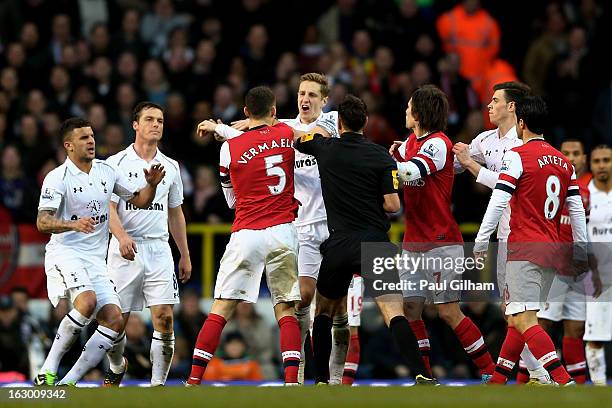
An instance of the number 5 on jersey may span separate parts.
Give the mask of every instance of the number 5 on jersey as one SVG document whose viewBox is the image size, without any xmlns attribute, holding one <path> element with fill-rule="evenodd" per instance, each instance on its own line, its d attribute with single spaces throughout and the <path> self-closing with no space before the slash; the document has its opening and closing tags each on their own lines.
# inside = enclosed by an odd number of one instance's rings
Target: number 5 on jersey
<svg viewBox="0 0 612 408">
<path fill-rule="evenodd" d="M 266 173 L 270 177 L 274 176 L 278 176 L 279 178 L 278 184 L 274 185 L 268 185 L 269 190 L 272 195 L 277 195 L 283 192 L 286 184 L 286 175 L 284 170 L 276 165 L 277 165 L 283 162 L 282 154 L 279 154 L 266 157 L 264 157 Z"/>
</svg>

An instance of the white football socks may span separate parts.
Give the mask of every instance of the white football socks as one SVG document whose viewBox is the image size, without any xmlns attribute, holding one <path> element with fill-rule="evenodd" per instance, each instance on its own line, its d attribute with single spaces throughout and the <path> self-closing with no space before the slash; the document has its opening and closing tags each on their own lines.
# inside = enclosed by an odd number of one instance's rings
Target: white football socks
<svg viewBox="0 0 612 408">
<path fill-rule="evenodd" d="M 150 358 L 152 365 L 152 369 L 151 386 L 157 386 L 165 384 L 173 357 L 174 353 L 175 338 L 173 332 L 165 333 L 154 331 L 151 344 L 150 354 Z"/>
<path fill-rule="evenodd" d="M 111 371 L 116 374 L 119 374 L 125 371 L 125 361 L 123 357 L 125 347 L 127 340 L 125 333 L 126 332 L 122 332 L 114 343 L 111 349 L 107 354 L 109 362 L 109 366 Z"/>
<path fill-rule="evenodd" d="M 589 370 L 591 380 L 594 385 L 599 385 L 603 386 L 607 385 L 606 368 L 605 352 L 603 347 L 599 348 L 590 347 L 590 344 L 587 344 L 585 351 L 587 363 Z"/>
<path fill-rule="evenodd" d="M 341 384 L 350 338 L 350 330 L 348 324 L 348 316 L 346 313 L 343 315 L 337 315 L 333 317 L 332 338 L 332 346 L 330 362 L 330 385 L 336 385 Z"/>
<path fill-rule="evenodd" d="M 73 308 L 62 320 L 58 328 L 57 333 L 50 350 L 40 371 L 40 373 L 44 373 L 48 372 L 56 374 L 61 360 L 64 355 L 70 348 L 76 339 L 80 334 L 82 329 L 88 325 L 91 319 L 85 317 L 77 310 Z"/>
</svg>

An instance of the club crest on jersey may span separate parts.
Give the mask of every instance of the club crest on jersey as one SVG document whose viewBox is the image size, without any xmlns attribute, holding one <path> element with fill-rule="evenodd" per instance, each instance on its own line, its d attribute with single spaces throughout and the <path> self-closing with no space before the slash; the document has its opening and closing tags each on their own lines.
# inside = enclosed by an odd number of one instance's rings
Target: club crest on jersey
<svg viewBox="0 0 612 408">
<path fill-rule="evenodd" d="M 434 158 L 437 153 L 438 153 L 439 149 L 433 144 L 429 144 L 423 151 L 423 153 L 432 158 Z"/>
</svg>

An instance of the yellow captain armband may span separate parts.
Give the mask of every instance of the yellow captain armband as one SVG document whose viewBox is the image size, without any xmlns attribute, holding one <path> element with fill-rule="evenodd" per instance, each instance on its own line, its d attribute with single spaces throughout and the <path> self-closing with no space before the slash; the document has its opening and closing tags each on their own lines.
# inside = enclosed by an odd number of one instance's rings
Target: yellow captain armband
<svg viewBox="0 0 612 408">
<path fill-rule="evenodd" d="M 302 143 L 310 141 L 314 139 L 315 134 L 313 133 L 306 133 L 300 137 L 300 142 Z"/>
<path fill-rule="evenodd" d="M 398 189 L 399 187 L 398 170 L 392 170 L 391 175 L 392 175 L 393 183 L 393 187 L 394 189 Z"/>
</svg>

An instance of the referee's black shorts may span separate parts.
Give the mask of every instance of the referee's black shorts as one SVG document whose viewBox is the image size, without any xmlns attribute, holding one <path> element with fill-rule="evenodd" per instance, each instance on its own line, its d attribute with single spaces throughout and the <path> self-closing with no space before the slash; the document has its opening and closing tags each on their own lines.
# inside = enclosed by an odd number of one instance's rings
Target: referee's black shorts
<svg viewBox="0 0 612 408">
<path fill-rule="evenodd" d="M 362 275 L 366 292 L 368 287 L 372 286 L 372 274 L 363 275 L 361 268 L 362 260 L 370 264 L 367 259 L 362 258 L 362 243 L 386 243 L 382 255 L 380 250 L 376 251 L 376 256 L 393 256 L 398 253 L 398 248 L 390 242 L 386 232 L 377 230 L 367 230 L 363 231 L 341 232 L 332 232 L 327 240 L 322 243 L 320 247 L 322 259 L 317 282 L 317 289 L 322 296 L 329 299 L 339 299 L 347 295 L 351 280 L 354 274 Z M 398 291 L 382 291 L 376 293 L 376 296 L 385 294 L 402 293 Z M 373 253 L 366 256 L 373 256 Z"/>
</svg>

